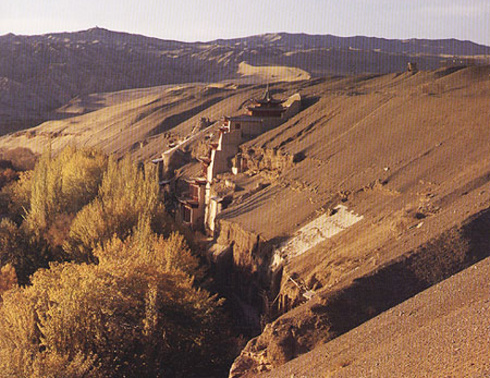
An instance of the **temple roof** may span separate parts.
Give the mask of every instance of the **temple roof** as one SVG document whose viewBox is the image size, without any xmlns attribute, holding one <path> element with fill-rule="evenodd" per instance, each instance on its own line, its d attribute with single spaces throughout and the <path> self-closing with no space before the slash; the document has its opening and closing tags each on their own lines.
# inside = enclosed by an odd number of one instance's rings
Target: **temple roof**
<svg viewBox="0 0 490 378">
<path fill-rule="evenodd" d="M 258 104 L 280 104 L 284 101 L 280 100 L 274 99 L 270 91 L 269 87 L 268 83 L 266 89 L 262 98 L 253 100 Z"/>
<path fill-rule="evenodd" d="M 257 117 L 252 116 L 248 114 L 243 114 L 243 115 L 228 117 L 227 116 L 227 120 L 229 120 L 237 122 L 257 122 Z"/>
</svg>

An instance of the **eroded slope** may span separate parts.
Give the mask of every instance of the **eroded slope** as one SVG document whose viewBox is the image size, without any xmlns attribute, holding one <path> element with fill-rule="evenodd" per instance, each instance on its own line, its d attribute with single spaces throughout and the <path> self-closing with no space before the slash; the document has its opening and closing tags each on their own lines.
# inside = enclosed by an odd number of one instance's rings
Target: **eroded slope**
<svg viewBox="0 0 490 378">
<path fill-rule="evenodd" d="M 461 376 L 482 377 L 490 375 L 490 363 L 488 359 L 488 352 L 490 348 L 490 293 L 488 289 L 488 278 L 490 274 L 490 259 L 488 258 L 462 272 L 419 294 L 334 340 L 266 375 L 268 377 L 302 376 L 315 377 L 384 377 L 393 376 L 395 371 L 398 377 L 445 376 Z"/>
<path fill-rule="evenodd" d="M 260 267 L 274 252 L 274 245 L 313 220 L 341 204 L 364 219 L 285 264 L 278 293 L 268 299 L 271 317 L 292 310 L 272 323 L 260 337 L 248 344 L 232 371 L 232 376 L 242 376 L 277 366 L 344 332 L 422 290 L 446 278 L 488 254 L 488 246 L 475 252 L 464 247 L 471 239 L 448 237 L 471 217 L 487 209 L 490 204 L 490 137 L 489 120 L 490 80 L 488 67 L 472 67 L 466 69 L 360 78 L 340 81 L 336 89 L 331 83 L 316 86 L 319 100 L 286 124 L 258 138 L 242 148 L 258 161 L 264 157 L 256 151 L 271 150 L 297 157 L 294 166 L 279 173 L 248 172 L 269 182 L 264 188 L 226 210 L 221 219 L 225 229 L 238 228 L 257 236 L 261 241 L 263 254 L 235 245 L 236 262 L 252 261 L 254 275 L 260 274 Z M 344 308 L 350 314 L 342 320 L 342 313 L 328 314 L 331 300 L 339 306 L 347 299 L 353 301 Z M 407 263 L 406 279 L 377 281 Z M 378 297 L 373 294 L 357 305 L 359 299 L 377 285 L 394 287 Z M 287 351 L 290 331 L 296 333 L 294 351 Z M 316 314 L 312 307 L 317 300 L 321 304 Z M 414 282 L 407 278 L 418 277 Z"/>
</svg>

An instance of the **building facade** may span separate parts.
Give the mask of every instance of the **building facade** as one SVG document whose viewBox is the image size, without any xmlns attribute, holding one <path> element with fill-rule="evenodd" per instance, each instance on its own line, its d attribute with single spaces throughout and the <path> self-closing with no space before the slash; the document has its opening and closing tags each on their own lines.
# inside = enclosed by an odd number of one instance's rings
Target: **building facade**
<svg viewBox="0 0 490 378">
<path fill-rule="evenodd" d="M 227 172 L 232 172 L 236 174 L 246 169 L 246 163 L 239 153 L 239 146 L 246 141 L 254 138 L 276 127 L 298 113 L 301 108 L 301 96 L 297 93 L 284 101 L 273 98 L 268 86 L 262 98 L 252 100 L 246 108 L 246 114 L 233 117 L 224 117 L 219 127 L 218 141 L 209 144 L 209 151 L 207 155 L 198 158 L 202 166 L 200 177 L 189 178 L 185 180 L 187 188 L 177 195 L 178 205 L 176 218 L 193 229 L 214 233 L 216 220 L 219 214 L 230 202 L 228 198 L 224 198 L 212 194 L 217 175 Z M 160 160 L 155 158 L 154 162 L 160 164 L 162 168 L 161 182 L 165 185 L 170 181 L 169 177 L 172 175 L 175 158 L 178 148 L 173 148 L 171 153 L 165 152 Z"/>
</svg>

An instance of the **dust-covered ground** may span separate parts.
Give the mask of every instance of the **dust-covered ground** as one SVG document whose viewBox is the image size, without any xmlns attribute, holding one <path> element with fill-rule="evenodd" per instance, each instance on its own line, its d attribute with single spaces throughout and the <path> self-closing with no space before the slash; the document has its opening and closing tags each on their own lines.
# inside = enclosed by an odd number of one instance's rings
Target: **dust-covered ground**
<svg viewBox="0 0 490 378">
<path fill-rule="evenodd" d="M 408 73 L 319 78 L 271 84 L 271 89 L 278 99 L 300 92 L 305 108 L 286 123 L 241 146 L 242 153 L 249 158 L 248 170 L 237 175 L 225 174 L 218 178 L 233 189 L 231 205 L 219 216 L 220 243 L 233 245 L 233 259 L 253 274 L 268 269 L 274 248 L 283 245 L 313 221 L 334 216 L 339 204 L 360 219 L 286 260 L 277 297 L 269 299 L 276 312 L 260 337 L 251 341 L 233 366 L 232 376 L 251 376 L 270 370 L 277 376 L 325 376 L 327 372 L 341 376 L 388 376 L 396 365 L 403 376 L 426 376 L 439 371 L 447 375 L 486 376 L 488 349 L 488 319 L 488 287 L 481 277 L 488 277 L 488 259 L 474 266 L 489 255 L 490 159 L 490 66 L 471 66 Z M 60 110 L 69 117 L 0 138 L 0 149 L 27 148 L 40 154 L 50 142 L 54 151 L 68 144 L 96 147 L 118 155 L 129 153 L 144 162 L 192 136 L 202 117 L 212 124 L 225 115 L 241 114 L 248 99 L 262 95 L 266 85 L 250 82 L 182 85 L 77 98 Z M 189 159 L 177 174 L 198 171 L 198 163 L 188 150 Z M 211 131 L 192 141 L 188 149 L 205 145 Z M 256 257 L 258 239 L 267 252 Z M 433 286 L 466 268 L 463 273 L 437 286 Z"/>
</svg>

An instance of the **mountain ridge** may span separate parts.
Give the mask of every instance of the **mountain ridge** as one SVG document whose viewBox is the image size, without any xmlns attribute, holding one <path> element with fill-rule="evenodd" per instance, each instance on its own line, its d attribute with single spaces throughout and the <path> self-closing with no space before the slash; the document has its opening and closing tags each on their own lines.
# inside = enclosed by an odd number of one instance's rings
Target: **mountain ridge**
<svg viewBox="0 0 490 378">
<path fill-rule="evenodd" d="M 290 33 L 292 32 L 270 32 L 242 37 L 230 38 L 219 38 L 210 40 L 184 41 L 148 36 L 143 34 L 112 30 L 105 28 L 96 26 L 91 28 L 72 32 L 58 32 L 30 35 L 10 33 L 0 35 L 0 39 L 5 37 L 12 38 L 26 38 L 35 39 L 41 37 L 66 37 L 98 34 L 100 36 L 108 35 L 133 38 L 142 38 L 151 41 L 174 43 L 184 45 L 189 45 L 228 44 L 254 39 L 274 37 L 300 37 L 314 39 L 323 39 L 353 41 L 366 40 L 384 42 L 416 43 L 417 42 L 439 44 L 446 42 L 447 43 L 469 44 L 473 49 L 478 49 L 485 55 L 490 53 L 490 46 L 469 40 L 464 40 L 456 38 L 439 38 L 435 39 L 425 38 L 391 38 L 361 35 L 345 36 L 341 36 L 330 34 Z"/>
<path fill-rule="evenodd" d="M 202 82 L 219 82 L 225 80 L 240 80 L 239 66 L 243 62 L 256 66 L 271 66 L 294 67 L 307 72 L 313 77 L 367 73 L 381 74 L 404 71 L 408 61 L 416 61 L 421 69 L 434 69 L 448 65 L 473 63 L 488 60 L 490 55 L 490 47 L 457 40 L 393 40 L 371 37 L 339 37 L 328 35 L 317 35 L 282 33 L 272 33 L 233 39 L 222 39 L 206 42 L 183 42 L 112 31 L 98 27 L 77 32 L 55 33 L 31 36 L 20 36 L 9 34 L 0 37 L 0 135 L 32 126 L 57 117 L 53 111 L 77 96 L 97 93 L 181 83 Z"/>
</svg>

